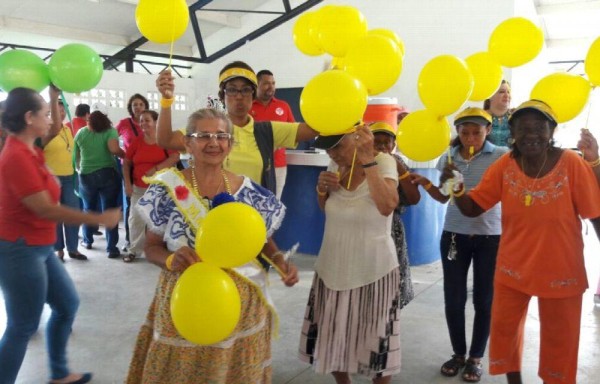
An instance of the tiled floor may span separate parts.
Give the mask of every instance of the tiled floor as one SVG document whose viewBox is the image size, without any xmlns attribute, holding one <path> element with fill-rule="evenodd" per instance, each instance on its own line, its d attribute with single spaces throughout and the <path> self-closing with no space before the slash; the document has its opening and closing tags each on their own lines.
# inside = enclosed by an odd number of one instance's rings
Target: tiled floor
<svg viewBox="0 0 600 384">
<path fill-rule="evenodd" d="M 94 384 L 122 383 L 126 374 L 135 338 L 144 318 L 157 281 L 158 269 L 142 259 L 130 264 L 108 258 L 103 250 L 104 242 L 98 239 L 92 251 L 85 251 L 91 258 L 86 262 L 67 260 L 65 265 L 75 281 L 81 297 L 81 305 L 69 345 L 71 367 L 75 370 L 94 372 Z M 402 312 L 402 336 L 403 370 L 392 382 L 418 384 L 456 383 L 462 382 L 460 378 L 444 378 L 439 373 L 439 367 L 451 354 L 444 317 L 441 264 L 435 263 L 411 268 L 416 297 Z M 331 376 L 316 375 L 307 364 L 300 362 L 296 356 L 300 326 L 312 277 L 313 256 L 299 255 L 295 260 L 301 268 L 301 282 L 293 288 L 286 288 L 279 283 L 276 275 L 272 275 L 272 293 L 280 315 L 280 337 L 273 342 L 273 384 L 302 384 L 335 383 Z M 584 298 L 578 383 L 595 383 L 600 375 L 600 310 L 595 308 L 592 303 L 593 289 L 589 289 Z M 24 384 L 37 384 L 47 381 L 43 328 L 49 312 L 46 308 L 39 331 L 32 339 L 17 382 Z M 532 302 L 528 317 L 523 367 L 525 383 L 542 383 L 537 377 L 538 329 L 539 325 L 535 303 Z M 586 252 L 587 265 L 590 283 L 595 288 L 600 270 L 600 248 L 594 236 L 588 236 Z M 485 375 L 481 383 L 505 383 L 505 378 Z M 0 333 L 4 330 L 6 320 L 0 295 Z M 354 383 L 369 383 L 364 378 L 356 377 Z M 472 308 L 469 303 L 469 318 L 472 319 Z"/>
</svg>

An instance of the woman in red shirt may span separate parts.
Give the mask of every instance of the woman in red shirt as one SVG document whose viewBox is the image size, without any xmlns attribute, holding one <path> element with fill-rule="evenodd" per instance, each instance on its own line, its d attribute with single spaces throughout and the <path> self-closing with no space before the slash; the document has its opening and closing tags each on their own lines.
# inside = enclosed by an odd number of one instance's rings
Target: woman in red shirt
<svg viewBox="0 0 600 384">
<path fill-rule="evenodd" d="M 51 383 L 87 383 L 91 378 L 91 374 L 70 373 L 66 358 L 66 346 L 79 303 L 79 299 L 73 283 L 59 259 L 55 257 L 53 247 L 56 240 L 56 223 L 104 225 L 110 228 L 117 226 L 120 216 L 119 209 L 109 210 L 101 214 L 86 213 L 59 205 L 60 185 L 45 164 L 43 152 L 33 144 L 35 140 L 48 134 L 51 122 L 49 106 L 39 94 L 28 88 L 15 88 L 9 93 L 2 118 L 2 125 L 9 133 L 5 147 L 0 156 L 0 180 L 6 181 L 0 184 L 0 286 L 4 295 L 7 318 L 7 326 L 0 342 L 0 383 L 14 383 L 25 354 L 29 339 L 37 330 L 44 305 L 48 303 L 52 311 L 46 327 L 46 338 L 51 376 Z M 50 87 L 52 109 L 58 114 L 58 89 Z"/>
<path fill-rule="evenodd" d="M 157 145 L 156 140 L 156 123 L 159 115 L 154 111 L 147 110 L 142 112 L 140 118 L 140 124 L 144 135 L 131 142 L 126 151 L 123 163 L 123 176 L 126 196 L 130 198 L 131 206 L 134 208 L 137 202 L 144 194 L 148 186 L 142 178 L 146 176 L 151 176 L 163 169 L 172 167 L 178 162 L 180 157 L 178 151 L 167 151 Z M 135 210 L 130 208 L 129 213 L 130 245 L 128 249 L 128 254 L 123 257 L 123 262 L 132 262 L 143 250 L 145 235 L 145 224 Z"/>
</svg>

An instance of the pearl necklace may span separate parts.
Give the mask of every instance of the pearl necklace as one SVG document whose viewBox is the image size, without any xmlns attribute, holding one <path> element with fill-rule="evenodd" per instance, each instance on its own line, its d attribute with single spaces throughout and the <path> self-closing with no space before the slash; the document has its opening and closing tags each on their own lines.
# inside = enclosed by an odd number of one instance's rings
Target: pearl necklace
<svg viewBox="0 0 600 384">
<path fill-rule="evenodd" d="M 219 192 L 224 181 L 225 185 L 225 189 L 227 193 L 231 194 L 231 189 L 229 180 L 224 170 L 222 169 L 221 170 L 222 179 L 221 182 L 218 186 L 213 196 L 213 197 Z M 191 166 L 192 176 L 192 183 L 194 188 L 201 197 L 202 197 L 202 195 L 198 186 L 198 185 L 195 173 L 195 166 L 193 165 Z"/>
</svg>

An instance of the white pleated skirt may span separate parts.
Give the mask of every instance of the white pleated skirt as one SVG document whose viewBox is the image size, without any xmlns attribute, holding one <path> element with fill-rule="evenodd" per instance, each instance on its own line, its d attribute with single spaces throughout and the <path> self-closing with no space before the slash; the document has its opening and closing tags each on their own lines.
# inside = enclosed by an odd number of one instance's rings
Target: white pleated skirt
<svg viewBox="0 0 600 384">
<path fill-rule="evenodd" d="M 372 378 L 392 375 L 400 372 L 401 355 L 400 346 L 400 270 L 396 268 L 384 277 L 368 285 L 349 290 L 337 291 L 328 288 L 315 272 L 304 318 L 300 343 L 300 359 L 313 365 L 315 372 L 323 374 L 334 372 L 345 372 L 362 375 Z"/>
</svg>

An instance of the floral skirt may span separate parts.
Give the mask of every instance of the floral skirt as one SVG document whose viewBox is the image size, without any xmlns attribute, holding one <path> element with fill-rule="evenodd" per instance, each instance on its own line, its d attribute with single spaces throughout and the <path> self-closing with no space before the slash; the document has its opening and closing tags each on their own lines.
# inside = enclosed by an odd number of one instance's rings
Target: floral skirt
<svg viewBox="0 0 600 384">
<path fill-rule="evenodd" d="M 400 348 L 400 318 L 399 297 L 400 275 L 397 267 L 387 275 L 371 284 L 350 290 L 337 291 L 327 288 L 319 276 L 315 274 L 308 300 L 300 339 L 300 359 L 313 365 L 316 372 L 324 374 L 335 372 L 357 373 L 371 378 L 392 375 L 400 372 L 401 353 Z"/>
<path fill-rule="evenodd" d="M 180 274 L 163 271 L 160 276 L 154 299 L 150 307 L 145 324 L 140 328 L 126 383 L 131 384 L 193 384 L 202 383 L 206 384 L 219 383 L 240 384 L 271 383 L 271 342 L 272 320 L 271 312 L 258 288 L 232 271 L 227 271 L 235 282 L 240 294 L 242 305 L 240 320 L 231 336 L 222 342 L 208 346 L 202 346 L 191 343 L 179 336 L 172 322 L 169 308 L 172 291 Z"/>
</svg>

